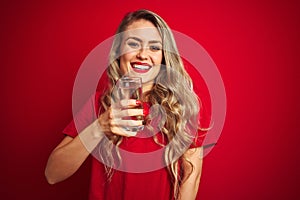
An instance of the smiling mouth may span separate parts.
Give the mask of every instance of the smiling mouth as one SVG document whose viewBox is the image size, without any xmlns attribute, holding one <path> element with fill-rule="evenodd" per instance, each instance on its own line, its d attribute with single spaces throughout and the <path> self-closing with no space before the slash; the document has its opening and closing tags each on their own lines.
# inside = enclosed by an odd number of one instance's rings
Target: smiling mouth
<svg viewBox="0 0 300 200">
<path fill-rule="evenodd" d="M 141 63 L 131 63 L 131 66 L 133 70 L 134 71 L 138 73 L 145 73 L 149 71 L 149 70 L 153 67 L 147 64 Z"/>
</svg>

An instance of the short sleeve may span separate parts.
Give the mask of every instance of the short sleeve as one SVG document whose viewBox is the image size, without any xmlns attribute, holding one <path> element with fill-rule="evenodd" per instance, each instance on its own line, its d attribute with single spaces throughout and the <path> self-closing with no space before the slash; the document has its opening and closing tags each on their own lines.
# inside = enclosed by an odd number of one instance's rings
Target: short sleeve
<svg viewBox="0 0 300 200">
<path fill-rule="evenodd" d="M 93 122 L 97 118 L 100 107 L 100 99 L 103 94 L 104 94 L 108 87 L 108 77 L 106 71 L 104 72 L 100 78 L 100 79 L 97 86 L 96 92 L 92 95 L 89 98 L 80 110 L 74 117 L 72 121 L 67 125 L 63 131 L 63 134 L 73 137 L 75 137 L 85 128 Z"/>
<path fill-rule="evenodd" d="M 67 125 L 63 131 L 63 134 L 73 137 L 75 137 L 85 128 L 96 120 L 97 118 L 99 107 L 100 101 L 100 94 L 101 93 L 97 92 L 96 93 L 90 96 L 89 98 L 79 111 L 74 117 L 72 121 Z"/>
</svg>

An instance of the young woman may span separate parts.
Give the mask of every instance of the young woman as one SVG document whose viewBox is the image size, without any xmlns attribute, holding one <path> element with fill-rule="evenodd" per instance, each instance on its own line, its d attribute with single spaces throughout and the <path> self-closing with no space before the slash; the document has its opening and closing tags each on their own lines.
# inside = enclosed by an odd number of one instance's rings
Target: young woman
<svg viewBox="0 0 300 200">
<path fill-rule="evenodd" d="M 66 136 L 50 155 L 45 172 L 48 183 L 53 184 L 61 181 L 73 175 L 91 153 L 93 155 L 91 180 L 90 199 L 94 200 L 107 199 L 111 200 L 126 199 L 130 200 L 141 199 L 180 199 L 187 200 L 196 198 L 199 185 L 202 166 L 202 144 L 205 133 L 200 127 L 199 115 L 200 109 L 198 96 L 193 89 L 193 81 L 183 65 L 170 29 L 163 19 L 153 12 L 146 10 L 139 10 L 126 15 L 119 26 L 110 54 L 110 63 L 106 74 L 100 79 L 101 88 L 79 113 L 73 121 L 63 131 Z M 114 91 L 117 82 L 122 76 L 141 77 L 144 109 L 135 108 L 142 102 L 134 100 L 116 102 Z M 131 132 L 121 127 L 145 125 L 144 130 L 137 132 Z M 144 115 L 144 120 L 128 119 L 128 117 Z M 127 156 L 129 152 L 141 155 L 139 159 Z M 156 152 L 153 157 L 147 155 L 152 152 Z M 77 123 L 81 123 L 82 129 L 78 128 Z M 92 116 L 95 109 L 97 117 Z M 146 112 L 151 106 L 150 113 Z"/>
</svg>

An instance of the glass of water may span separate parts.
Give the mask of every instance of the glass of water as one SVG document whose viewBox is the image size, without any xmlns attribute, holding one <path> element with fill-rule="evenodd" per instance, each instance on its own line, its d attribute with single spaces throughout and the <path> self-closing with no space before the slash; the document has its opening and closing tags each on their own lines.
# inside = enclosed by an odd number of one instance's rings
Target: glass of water
<svg viewBox="0 0 300 200">
<path fill-rule="evenodd" d="M 126 100 L 133 99 L 137 100 L 142 101 L 142 79 L 139 77 L 122 77 L 118 82 L 118 95 L 120 100 Z M 144 129 L 144 125 L 139 125 L 141 126 L 131 126 L 123 127 L 125 130 L 133 132 L 137 132 Z M 126 118 L 123 120 L 144 120 L 144 116 L 133 116 L 131 117 Z M 130 109 L 143 109 L 143 106 L 141 102 L 134 107 L 130 107 Z M 126 107 L 122 109 L 128 109 Z"/>
</svg>

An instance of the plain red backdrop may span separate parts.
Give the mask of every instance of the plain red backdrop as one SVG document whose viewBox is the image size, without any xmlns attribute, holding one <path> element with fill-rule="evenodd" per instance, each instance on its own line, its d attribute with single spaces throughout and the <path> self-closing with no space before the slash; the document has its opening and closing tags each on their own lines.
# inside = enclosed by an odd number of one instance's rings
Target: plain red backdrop
<svg viewBox="0 0 300 200">
<path fill-rule="evenodd" d="M 203 175 L 201 180 L 200 193 L 201 200 L 230 199 L 256 200 L 275 199 L 300 199 L 299 151 L 297 146 L 299 139 L 299 88 L 298 81 L 300 73 L 299 53 L 300 40 L 299 5 L 298 1 L 253 1 L 249 2 L 235 1 L 189 1 L 123 1 L 52 1 L 46 2 L 29 0 L 31 1 L 1 1 L 0 6 L 1 83 L 0 81 L 1 97 L 1 178 L 0 199 L 59 199 L 83 200 L 87 198 L 89 179 L 89 165 L 87 161 L 72 178 L 53 186 L 48 185 L 44 177 L 44 168 L 50 152 L 62 138 L 61 132 L 72 116 L 72 88 L 77 71 L 87 54 L 97 45 L 115 32 L 116 27 L 125 13 L 141 8 L 153 10 L 163 17 L 173 29 L 186 34 L 198 41 L 208 52 L 216 63 L 223 78 L 227 95 L 227 113 L 225 125 L 217 146 L 213 150 L 204 160 Z"/>
</svg>

